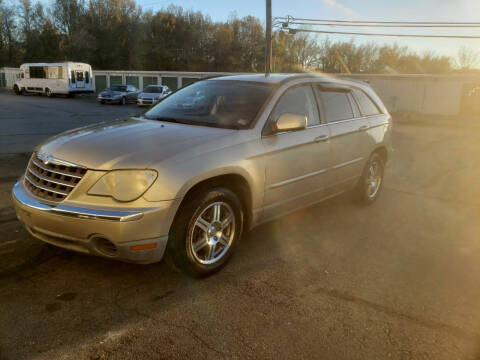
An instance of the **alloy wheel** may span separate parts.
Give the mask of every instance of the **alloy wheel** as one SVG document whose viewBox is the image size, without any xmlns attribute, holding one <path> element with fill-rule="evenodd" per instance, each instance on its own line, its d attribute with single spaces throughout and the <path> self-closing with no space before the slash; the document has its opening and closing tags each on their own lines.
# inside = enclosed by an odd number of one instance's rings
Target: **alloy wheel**
<svg viewBox="0 0 480 360">
<path fill-rule="evenodd" d="M 225 255 L 232 244 L 235 234 L 236 221 L 234 212 L 230 205 L 225 202 L 214 202 L 205 208 L 195 220 L 194 225 L 189 237 L 189 245 L 195 260 L 202 264 L 207 265 L 216 263 Z"/>
<path fill-rule="evenodd" d="M 371 162 L 370 162 L 366 178 L 366 189 L 368 198 L 371 199 L 375 198 L 381 186 L 382 181 L 383 177 L 383 170 L 378 158 L 372 158 Z"/>
</svg>

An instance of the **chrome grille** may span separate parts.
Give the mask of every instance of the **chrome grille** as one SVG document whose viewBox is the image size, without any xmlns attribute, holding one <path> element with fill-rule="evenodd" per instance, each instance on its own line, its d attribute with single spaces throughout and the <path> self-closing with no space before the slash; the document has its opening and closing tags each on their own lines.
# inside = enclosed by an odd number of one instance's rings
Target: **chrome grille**
<svg viewBox="0 0 480 360">
<path fill-rule="evenodd" d="M 72 166 L 65 164 L 57 163 L 53 161 L 46 164 L 39 159 L 36 152 L 30 160 L 24 178 L 24 185 L 36 196 L 43 199 L 55 202 L 62 202 L 71 192 L 80 181 L 88 169 L 78 166 Z"/>
</svg>

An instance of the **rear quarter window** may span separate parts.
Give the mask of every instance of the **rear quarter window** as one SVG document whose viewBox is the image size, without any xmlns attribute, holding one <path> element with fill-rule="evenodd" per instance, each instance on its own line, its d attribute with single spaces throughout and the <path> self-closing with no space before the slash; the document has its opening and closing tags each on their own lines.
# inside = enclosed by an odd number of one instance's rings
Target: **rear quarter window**
<svg viewBox="0 0 480 360">
<path fill-rule="evenodd" d="M 354 118 L 354 114 L 347 93 L 343 91 L 334 91 L 328 90 L 328 91 L 320 89 L 318 93 L 320 97 L 326 120 L 329 123 L 337 121 L 346 120 Z"/>
<path fill-rule="evenodd" d="M 370 98 L 370 97 L 361 90 L 357 89 L 353 89 L 353 91 L 352 92 L 360 108 L 360 110 L 363 116 L 368 116 L 377 115 L 381 113 L 381 112 L 378 107 Z"/>
</svg>

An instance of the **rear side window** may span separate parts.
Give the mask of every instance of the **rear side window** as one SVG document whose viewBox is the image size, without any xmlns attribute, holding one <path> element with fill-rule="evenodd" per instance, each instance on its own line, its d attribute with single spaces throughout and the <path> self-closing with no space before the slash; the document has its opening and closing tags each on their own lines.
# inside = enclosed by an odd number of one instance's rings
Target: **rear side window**
<svg viewBox="0 0 480 360">
<path fill-rule="evenodd" d="M 362 91 L 357 89 L 353 89 L 353 94 L 360 108 L 360 110 L 363 116 L 366 116 L 377 115 L 381 113 L 379 109 L 368 96 Z"/>
<path fill-rule="evenodd" d="M 89 83 L 90 79 L 90 75 L 88 71 L 86 71 L 85 74 L 85 82 L 88 83 Z"/>
<path fill-rule="evenodd" d="M 277 104 L 271 115 L 271 121 L 274 122 L 284 113 L 290 113 L 305 116 L 307 117 L 307 122 L 308 126 L 319 125 L 319 118 L 315 100 L 314 97 L 311 86 L 308 85 L 294 88 L 289 90 L 285 93 Z"/>
<path fill-rule="evenodd" d="M 354 118 L 353 111 L 347 93 L 343 91 L 325 90 L 319 89 L 319 96 L 321 100 L 324 111 L 324 115 L 328 123 L 337 121 L 350 119 Z"/>
</svg>

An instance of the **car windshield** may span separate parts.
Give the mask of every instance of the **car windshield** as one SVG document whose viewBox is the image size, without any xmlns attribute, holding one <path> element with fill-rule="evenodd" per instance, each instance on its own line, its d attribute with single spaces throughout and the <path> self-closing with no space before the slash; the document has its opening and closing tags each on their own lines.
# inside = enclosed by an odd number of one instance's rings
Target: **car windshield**
<svg viewBox="0 0 480 360">
<path fill-rule="evenodd" d="M 156 86 L 147 86 L 143 91 L 143 92 L 148 93 L 162 93 L 162 87 Z"/>
<path fill-rule="evenodd" d="M 110 90 L 115 91 L 125 92 L 127 88 L 127 86 L 121 85 L 112 85 L 110 88 Z"/>
<path fill-rule="evenodd" d="M 272 90 L 272 85 L 263 83 L 242 81 L 220 80 L 208 80 L 195 83 L 176 92 L 168 97 L 146 113 L 145 118 L 151 119 L 226 128 L 242 129 L 249 127 L 256 117 L 260 109 L 267 99 Z"/>
</svg>

